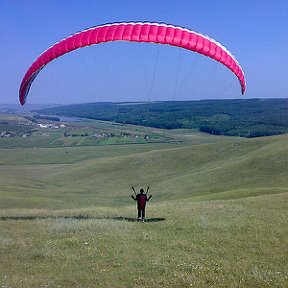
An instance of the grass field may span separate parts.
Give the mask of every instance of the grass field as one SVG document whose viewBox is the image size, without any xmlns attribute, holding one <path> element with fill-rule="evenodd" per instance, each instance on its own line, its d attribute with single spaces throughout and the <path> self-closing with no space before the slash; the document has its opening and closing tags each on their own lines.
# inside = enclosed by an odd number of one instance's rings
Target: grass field
<svg viewBox="0 0 288 288">
<path fill-rule="evenodd" d="M 190 130 L 168 131 L 156 129 L 152 131 L 161 141 L 149 143 L 133 143 L 117 145 L 86 145 L 80 141 L 77 145 L 44 146 L 44 140 L 37 143 L 37 134 L 30 144 L 21 146 L 23 139 L 15 138 L 17 145 L 9 147 L 13 139 L 0 139 L 0 265 L 0 287 L 284 287 L 288 287 L 288 170 L 288 156 L 287 135 L 250 139 L 231 138 L 203 134 Z M 153 197 L 148 207 L 146 224 L 135 222 L 136 211 L 135 204 L 130 197 L 132 185 L 138 188 L 150 185 Z M 146 135 L 148 130 L 136 133 Z M 130 131 L 140 128 L 130 126 Z"/>
</svg>

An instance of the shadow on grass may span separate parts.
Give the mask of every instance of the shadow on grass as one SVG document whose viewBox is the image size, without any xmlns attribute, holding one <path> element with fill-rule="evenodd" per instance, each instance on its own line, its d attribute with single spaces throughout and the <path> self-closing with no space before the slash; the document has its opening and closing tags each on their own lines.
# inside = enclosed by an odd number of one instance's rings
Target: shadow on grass
<svg viewBox="0 0 288 288">
<path fill-rule="evenodd" d="M 119 216 L 121 217 L 104 218 L 107 219 L 111 219 L 121 221 L 137 222 L 138 222 L 138 219 L 129 217 L 123 217 Z M 167 220 L 164 218 L 148 218 L 144 220 L 146 221 L 144 222 L 159 222 Z"/>
<path fill-rule="evenodd" d="M 139 221 L 135 218 L 129 217 L 124 217 L 120 216 L 116 217 L 96 217 L 87 215 L 83 215 L 79 214 L 81 215 L 63 216 L 32 216 L 34 215 L 28 216 L 0 216 L 0 221 L 17 220 L 22 220 L 27 221 L 27 220 L 48 219 L 69 219 L 84 220 L 88 219 L 107 220 L 126 221 L 131 222 L 137 222 Z M 151 223 L 152 222 L 159 222 L 167 220 L 164 218 L 148 218 L 144 220 L 146 221 L 145 222 Z"/>
</svg>

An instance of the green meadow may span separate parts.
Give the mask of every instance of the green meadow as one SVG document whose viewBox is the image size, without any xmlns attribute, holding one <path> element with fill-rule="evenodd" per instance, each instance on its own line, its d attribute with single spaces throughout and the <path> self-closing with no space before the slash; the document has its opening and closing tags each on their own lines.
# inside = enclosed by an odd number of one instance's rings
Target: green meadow
<svg viewBox="0 0 288 288">
<path fill-rule="evenodd" d="M 71 124 L 57 130 L 34 128 L 29 137 L 0 137 L 0 287 L 201 287 L 288 287 L 288 138 L 287 134 L 276 136 L 248 139 L 210 135 L 192 130 L 167 130 L 124 125 L 113 125 L 105 122 L 90 121 Z M 147 221 L 143 223 L 136 222 L 136 203 L 130 198 L 132 185 L 137 189 L 149 185 L 153 196 L 147 207 Z M 96 132 L 109 134 L 109 137 L 93 138 Z M 66 136 L 73 133 L 73 137 Z"/>
</svg>

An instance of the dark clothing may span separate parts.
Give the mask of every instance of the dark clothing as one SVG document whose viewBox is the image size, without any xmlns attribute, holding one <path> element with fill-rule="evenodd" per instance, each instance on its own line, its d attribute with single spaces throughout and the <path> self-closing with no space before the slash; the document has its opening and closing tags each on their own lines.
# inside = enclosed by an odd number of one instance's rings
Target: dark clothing
<svg viewBox="0 0 288 288">
<path fill-rule="evenodd" d="M 140 220 L 144 221 L 145 217 L 145 213 L 146 203 L 150 200 L 151 196 L 151 194 L 148 198 L 147 195 L 148 194 L 140 193 L 136 195 L 136 197 L 135 198 L 132 194 L 132 198 L 136 201 L 137 201 L 138 218 L 139 222 Z"/>
<path fill-rule="evenodd" d="M 136 195 L 137 207 L 139 209 L 145 209 L 147 201 L 149 201 L 149 200 L 146 194 L 138 194 Z"/>
<path fill-rule="evenodd" d="M 145 208 L 143 209 L 139 209 L 138 207 L 138 219 L 145 219 Z"/>
</svg>

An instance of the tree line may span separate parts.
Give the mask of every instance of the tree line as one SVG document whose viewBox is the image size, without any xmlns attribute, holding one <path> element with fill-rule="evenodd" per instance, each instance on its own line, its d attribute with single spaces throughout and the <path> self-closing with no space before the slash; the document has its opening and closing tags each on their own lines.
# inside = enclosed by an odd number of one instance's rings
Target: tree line
<svg viewBox="0 0 288 288">
<path fill-rule="evenodd" d="M 133 103 L 98 103 L 80 104 L 44 109 L 38 112 L 42 114 L 58 115 L 70 117 L 87 118 L 108 121 L 112 121 L 124 124 L 129 124 L 153 127 L 167 129 L 188 129 L 193 128 L 210 134 L 249 137 L 254 137 L 267 136 L 288 133 L 288 99 L 237 99 L 235 100 L 210 100 L 188 101 L 173 101 Z"/>
</svg>

